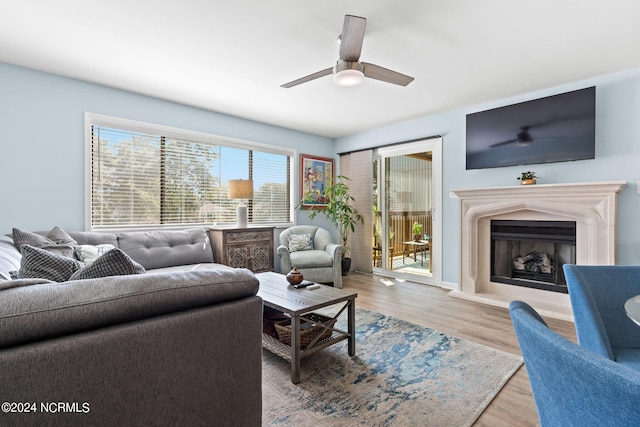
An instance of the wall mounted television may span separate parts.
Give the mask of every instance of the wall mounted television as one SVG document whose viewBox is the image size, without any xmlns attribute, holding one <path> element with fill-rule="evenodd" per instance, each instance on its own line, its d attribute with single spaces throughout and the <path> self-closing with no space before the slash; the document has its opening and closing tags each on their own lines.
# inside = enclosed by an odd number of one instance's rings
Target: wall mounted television
<svg viewBox="0 0 640 427">
<path fill-rule="evenodd" d="M 466 170 L 591 159 L 595 159 L 595 86 L 583 89 L 466 115 Z"/>
</svg>

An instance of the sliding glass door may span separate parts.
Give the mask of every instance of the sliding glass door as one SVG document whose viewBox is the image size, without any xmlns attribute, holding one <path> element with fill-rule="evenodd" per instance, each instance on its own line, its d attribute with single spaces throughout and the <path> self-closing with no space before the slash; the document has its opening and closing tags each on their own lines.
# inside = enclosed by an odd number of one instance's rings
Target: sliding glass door
<svg viewBox="0 0 640 427">
<path fill-rule="evenodd" d="M 434 274 L 438 273 L 435 261 L 440 256 L 436 249 L 442 246 L 437 244 L 440 237 L 434 214 L 437 210 L 439 201 L 439 174 L 434 172 L 439 170 L 439 157 L 439 138 L 398 145 L 375 150 L 373 158 L 373 241 L 372 264 L 374 271 L 397 277 L 406 277 L 411 280 L 428 283 L 435 283 Z M 436 157 L 434 164 L 434 148 Z"/>
</svg>

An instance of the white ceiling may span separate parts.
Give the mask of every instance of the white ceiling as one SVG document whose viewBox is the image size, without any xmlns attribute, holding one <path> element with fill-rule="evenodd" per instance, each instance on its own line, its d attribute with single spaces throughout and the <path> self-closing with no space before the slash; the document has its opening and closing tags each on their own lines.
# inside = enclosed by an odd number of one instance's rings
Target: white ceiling
<svg viewBox="0 0 640 427">
<path fill-rule="evenodd" d="M 0 61 L 114 87 L 219 112 L 334 138 L 413 118 L 493 100 L 640 66 L 640 2 L 636 0 L 383 0 L 225 0 L 56 0 L 0 0 Z M 415 77 L 415 82 L 403 87 L 368 79 L 360 86 L 352 88 L 336 87 L 328 76 L 287 90 L 279 85 L 334 65 L 338 55 L 337 37 L 341 30 L 345 13 L 368 18 L 361 59 Z"/>
</svg>

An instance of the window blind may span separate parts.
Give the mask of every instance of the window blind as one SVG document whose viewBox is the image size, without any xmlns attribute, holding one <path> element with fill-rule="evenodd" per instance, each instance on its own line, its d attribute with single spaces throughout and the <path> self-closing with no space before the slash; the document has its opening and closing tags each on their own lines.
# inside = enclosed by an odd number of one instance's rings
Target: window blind
<svg viewBox="0 0 640 427">
<path fill-rule="evenodd" d="M 373 163 L 372 150 L 364 150 L 340 156 L 340 174 L 347 176 L 351 179 L 349 183 L 351 193 L 355 199 L 353 205 L 363 217 L 363 224 L 357 223 L 355 233 L 351 233 L 348 240 L 352 262 L 352 270 L 364 272 L 372 272 L 373 224 Z"/>
<path fill-rule="evenodd" d="M 227 184 L 229 179 L 254 179 L 254 197 L 249 201 L 249 221 L 263 223 L 291 222 L 290 183 L 291 157 L 287 155 L 196 141 L 96 125 L 91 125 L 91 221 L 93 229 L 133 226 L 199 224 L 223 224 L 236 222 L 236 207 L 239 201 L 228 199 Z"/>
</svg>

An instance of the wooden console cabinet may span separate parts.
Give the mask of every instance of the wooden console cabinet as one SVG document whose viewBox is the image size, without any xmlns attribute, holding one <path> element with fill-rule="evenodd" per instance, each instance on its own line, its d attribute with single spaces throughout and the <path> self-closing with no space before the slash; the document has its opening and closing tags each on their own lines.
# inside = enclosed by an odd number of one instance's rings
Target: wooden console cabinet
<svg viewBox="0 0 640 427">
<path fill-rule="evenodd" d="M 274 227 L 262 227 L 258 228 L 224 229 L 212 228 L 208 230 L 214 255 L 214 262 L 237 268 L 246 268 L 255 273 L 270 271 L 274 271 Z"/>
</svg>

